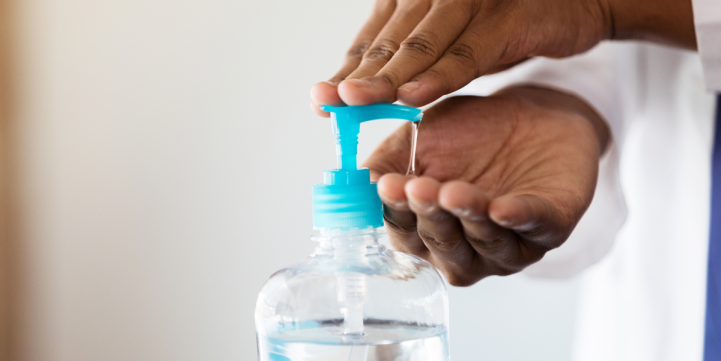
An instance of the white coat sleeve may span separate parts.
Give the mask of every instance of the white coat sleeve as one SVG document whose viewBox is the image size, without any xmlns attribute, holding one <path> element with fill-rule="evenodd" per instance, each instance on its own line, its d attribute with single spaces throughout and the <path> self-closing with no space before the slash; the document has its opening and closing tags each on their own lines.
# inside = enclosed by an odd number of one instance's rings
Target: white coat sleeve
<svg viewBox="0 0 721 361">
<path fill-rule="evenodd" d="M 709 91 L 721 92 L 721 1 L 717 0 L 693 0 L 692 3 L 698 50 L 702 61 L 706 86 Z"/>
<path fill-rule="evenodd" d="M 547 253 L 542 260 L 526 269 L 524 273 L 533 276 L 556 278 L 569 277 L 597 262 L 609 252 L 614 242 L 617 232 L 625 221 L 626 209 L 619 179 L 619 147 L 623 142 L 627 126 L 622 121 L 618 88 L 614 62 L 615 44 L 603 43 L 588 53 L 560 60 L 541 58 L 536 58 L 505 72 L 480 78 L 452 95 L 487 95 L 510 85 L 527 84 L 552 88 L 578 96 L 598 111 L 606 120 L 611 128 L 613 141 L 601 159 L 597 187 L 592 203 L 568 240 L 560 247 Z"/>
</svg>

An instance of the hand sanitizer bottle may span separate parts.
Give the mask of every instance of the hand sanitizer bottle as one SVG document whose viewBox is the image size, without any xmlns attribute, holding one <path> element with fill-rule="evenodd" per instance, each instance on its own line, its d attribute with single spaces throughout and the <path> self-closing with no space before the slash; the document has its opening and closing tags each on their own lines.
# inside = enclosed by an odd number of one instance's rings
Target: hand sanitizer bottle
<svg viewBox="0 0 721 361">
<path fill-rule="evenodd" d="M 367 168 L 357 169 L 356 158 L 360 123 L 369 120 L 394 118 L 418 121 L 422 116 L 420 109 L 390 104 L 378 104 L 369 106 L 322 107 L 331 113 L 339 168 L 324 172 L 324 184 L 313 185 L 313 221 L 316 232 L 312 239 L 320 244 L 304 261 L 274 273 L 263 287 L 257 299 L 255 315 L 259 361 L 449 361 L 447 292 L 442 278 L 432 265 L 418 257 L 390 250 L 380 244 L 383 223 L 382 204 Z"/>
</svg>

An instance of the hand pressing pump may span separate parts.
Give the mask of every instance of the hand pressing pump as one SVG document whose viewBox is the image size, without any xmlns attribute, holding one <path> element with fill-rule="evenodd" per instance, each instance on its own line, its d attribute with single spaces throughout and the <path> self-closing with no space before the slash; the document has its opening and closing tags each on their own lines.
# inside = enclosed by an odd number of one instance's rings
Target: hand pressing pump
<svg viewBox="0 0 721 361">
<path fill-rule="evenodd" d="M 389 250 L 378 242 L 384 234 L 382 204 L 367 168 L 358 169 L 356 158 L 360 123 L 371 120 L 392 118 L 419 121 L 423 115 L 419 109 L 392 104 L 378 104 L 365 106 L 323 107 L 325 111 L 331 112 L 339 168 L 324 172 L 324 183 L 313 185 L 313 223 L 317 234 L 311 238 L 320 244 L 304 261 L 274 273 L 263 287 L 257 299 L 255 315 L 259 361 L 394 361 L 398 360 L 431 361 L 449 361 L 448 330 L 448 300 L 445 285 L 439 273 L 426 261 L 414 256 Z"/>
</svg>

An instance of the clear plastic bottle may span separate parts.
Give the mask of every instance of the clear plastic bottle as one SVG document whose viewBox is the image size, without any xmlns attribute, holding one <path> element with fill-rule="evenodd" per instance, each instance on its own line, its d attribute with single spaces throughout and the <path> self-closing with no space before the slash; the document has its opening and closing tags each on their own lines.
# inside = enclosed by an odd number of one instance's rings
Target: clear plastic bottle
<svg viewBox="0 0 721 361">
<path fill-rule="evenodd" d="M 390 250 L 377 242 L 381 234 L 378 229 L 370 228 L 362 231 L 322 231 L 312 238 L 320 242 L 314 253 L 300 263 L 277 272 L 267 281 L 258 298 L 256 309 L 256 319 L 259 359 L 263 361 L 370 360 L 397 361 L 403 360 L 426 361 L 444 361 L 449 359 L 447 293 L 440 275 L 428 262 L 414 256 Z"/>
<path fill-rule="evenodd" d="M 355 150 L 357 144 L 358 124 L 363 121 L 385 118 L 420 119 L 420 111 L 414 108 L 385 104 L 361 107 L 325 108 L 332 111 L 339 156 L 339 169 L 325 172 L 324 183 L 313 187 L 314 228 L 318 232 L 311 238 L 319 243 L 314 252 L 300 263 L 277 272 L 270 277 L 258 296 L 255 316 L 259 361 L 402 361 L 449 361 L 448 328 L 448 300 L 445 285 L 440 275 L 430 263 L 417 257 L 388 249 L 378 242 L 383 235 L 382 207 L 375 184 L 370 182 L 368 169 L 355 169 Z"/>
</svg>

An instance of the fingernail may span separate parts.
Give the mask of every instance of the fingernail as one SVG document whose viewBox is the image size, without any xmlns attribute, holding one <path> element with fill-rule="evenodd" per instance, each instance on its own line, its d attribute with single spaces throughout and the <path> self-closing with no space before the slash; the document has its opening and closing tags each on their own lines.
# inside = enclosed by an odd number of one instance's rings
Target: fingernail
<svg viewBox="0 0 721 361">
<path fill-rule="evenodd" d="M 494 219 L 495 223 L 505 228 L 509 228 L 513 226 L 513 221 L 509 219 Z"/>
<path fill-rule="evenodd" d="M 470 216 L 471 215 L 471 211 L 470 209 L 460 208 L 456 208 L 452 209 L 452 211 L 456 216 L 466 218 Z"/>
<path fill-rule="evenodd" d="M 408 201 L 412 208 L 416 210 L 427 214 L 432 213 L 437 209 L 436 205 L 430 202 L 423 202 L 418 200 L 411 196 L 409 196 Z"/>
<path fill-rule="evenodd" d="M 326 81 L 325 83 L 331 86 L 336 87 L 338 86 L 339 82 L 331 81 Z"/>
<path fill-rule="evenodd" d="M 407 92 L 412 92 L 414 91 L 420 87 L 420 85 L 419 81 L 411 81 L 399 87 L 398 89 Z"/>
<path fill-rule="evenodd" d="M 373 85 L 370 81 L 363 79 L 348 79 L 344 81 L 347 82 L 357 87 L 361 87 L 365 88 L 372 87 Z"/>
<path fill-rule="evenodd" d="M 473 214 L 473 212 L 471 209 L 463 208 L 456 208 L 451 210 L 452 213 L 456 216 L 472 222 L 477 222 L 482 221 L 486 219 L 487 218 L 481 215 Z"/>
<path fill-rule="evenodd" d="M 390 206 L 391 207 L 398 210 L 408 210 L 408 203 L 405 201 L 400 201 L 391 199 L 379 192 L 379 195 L 383 203 Z"/>
<path fill-rule="evenodd" d="M 396 209 L 401 210 L 407 210 L 408 208 L 408 203 L 404 201 L 394 201 L 384 200 L 383 202 L 388 205 Z"/>
</svg>

